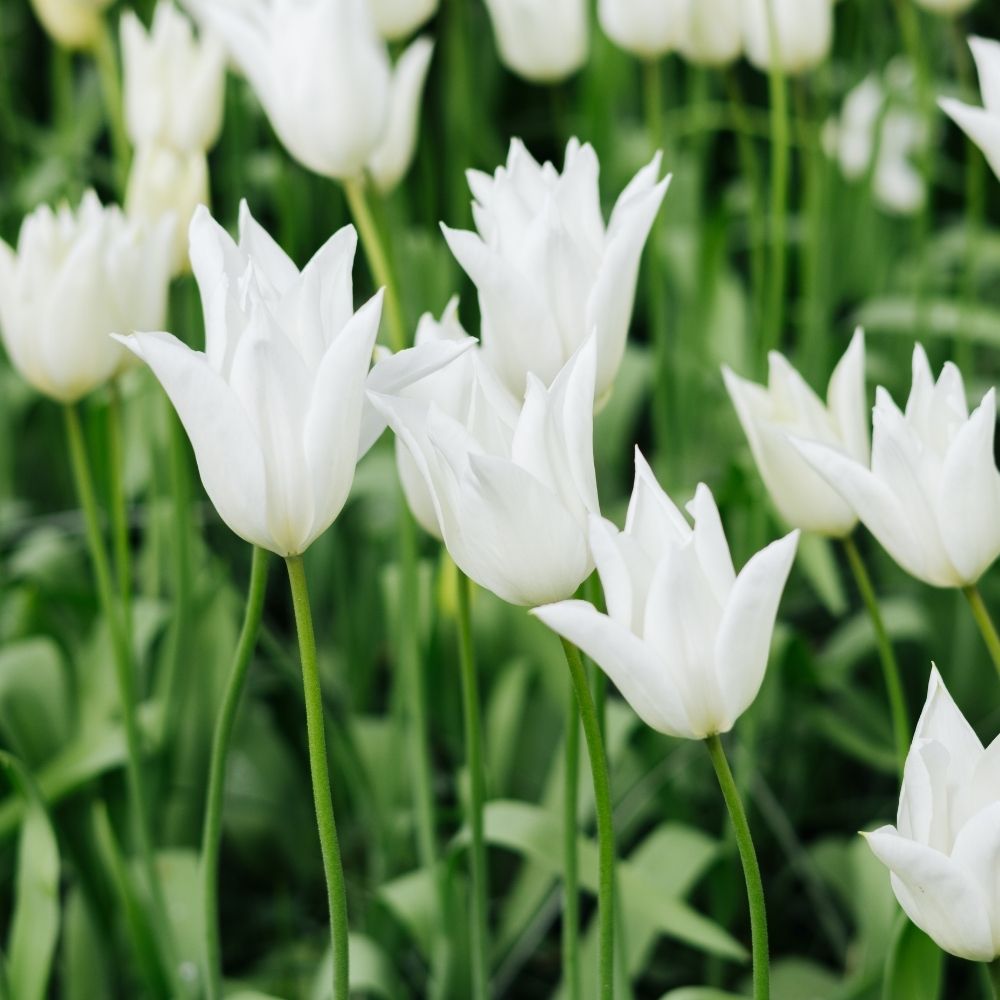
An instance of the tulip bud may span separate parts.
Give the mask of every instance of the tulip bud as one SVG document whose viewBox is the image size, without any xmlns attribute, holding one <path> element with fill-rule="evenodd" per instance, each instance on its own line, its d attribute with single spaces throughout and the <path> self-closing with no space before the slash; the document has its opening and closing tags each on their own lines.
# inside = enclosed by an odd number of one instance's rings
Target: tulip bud
<svg viewBox="0 0 1000 1000">
<path fill-rule="evenodd" d="M 737 59 L 743 50 L 743 38 L 740 7 L 742 0 L 686 0 L 685 18 L 679 44 L 680 52 L 688 61 L 698 65 L 713 66 L 723 66 Z"/>
<path fill-rule="evenodd" d="M 377 29 L 382 37 L 391 41 L 398 40 L 409 36 L 435 13 L 438 7 L 438 0 L 370 0 Z"/>
<path fill-rule="evenodd" d="M 777 57 L 783 72 L 795 75 L 815 67 L 827 58 L 831 49 L 833 32 L 833 0 L 744 0 L 744 35 L 747 57 L 754 66 L 766 72 L 772 64 L 772 28 L 777 46 Z"/>
<path fill-rule="evenodd" d="M 953 99 L 943 98 L 939 101 L 941 107 L 982 151 L 994 173 L 1000 178 L 1000 42 L 972 36 L 968 41 L 977 67 L 984 108 L 976 108 Z"/>
<path fill-rule="evenodd" d="M 1000 741 L 994 740 L 986 749 L 951 697 L 936 667 L 932 667 L 927 697 L 906 761 L 896 826 L 886 825 L 864 837 L 875 855 L 890 870 L 893 893 L 910 920 L 949 954 L 975 961 L 990 962 L 1000 955 L 1000 903 L 994 890 L 997 880 L 997 857 L 1000 850 L 1000 783 L 997 778 L 997 759 Z"/>
<path fill-rule="evenodd" d="M 486 0 L 501 60 L 513 72 L 527 80 L 540 83 L 552 83 L 566 78 L 581 68 L 588 55 L 588 14 L 585 0 Z"/>
<path fill-rule="evenodd" d="M 766 388 L 736 376 L 730 369 L 723 367 L 724 380 L 766 488 L 783 518 L 793 527 L 835 537 L 847 536 L 858 522 L 853 508 L 808 464 L 792 441 L 792 435 L 836 447 L 859 463 L 867 463 L 869 455 L 864 376 L 865 358 L 863 333 L 859 330 L 832 375 L 825 405 L 781 353 L 769 353 L 769 380 Z"/>
<path fill-rule="evenodd" d="M 74 213 L 66 204 L 54 211 L 43 205 L 22 221 L 16 252 L 0 239 L 0 328 L 12 365 L 37 391 L 68 404 L 91 392 L 127 366 L 131 356 L 110 338 L 110 333 L 161 326 L 166 312 L 174 223 L 171 217 L 150 225 L 126 219 L 117 206 L 103 206 L 91 190 Z"/>
<path fill-rule="evenodd" d="M 970 417 L 961 373 L 950 361 L 935 384 L 923 347 L 916 345 L 913 355 L 913 381 L 905 412 L 901 412 L 885 389 L 878 387 L 874 410 L 871 467 L 825 444 L 794 439 L 797 447 L 813 468 L 850 504 L 866 527 L 904 570 L 929 584 L 942 587 L 962 587 L 974 584 L 1000 553 L 1000 476 L 994 463 L 995 389 L 990 389 Z"/>
<path fill-rule="evenodd" d="M 778 604 L 796 551 L 797 530 L 755 554 L 737 577 L 712 493 L 702 484 L 687 507 L 694 520 L 693 529 L 660 487 L 638 450 L 635 483 L 623 533 L 602 518 L 591 518 L 590 543 L 609 609 L 604 615 L 588 602 L 575 600 L 537 608 L 533 613 L 560 635 L 576 645 L 606 673 L 646 724 L 665 734 L 692 740 L 728 731 L 754 700 L 764 677 Z"/>
<path fill-rule="evenodd" d="M 680 45 L 686 8 L 690 0 L 598 0 L 598 17 L 602 30 L 616 45 L 642 58 L 655 59 L 677 49 Z"/>
<path fill-rule="evenodd" d="M 112 0 L 31 0 L 36 16 L 46 31 L 57 43 L 65 48 L 74 49 L 90 48 L 96 44 L 101 34 L 103 13 Z"/>
<path fill-rule="evenodd" d="M 601 212 L 598 184 L 599 163 L 592 147 L 572 139 L 568 145 L 562 175 L 550 164 L 538 165 L 518 139 L 512 142 L 506 165 L 491 176 L 473 170 L 467 174 L 475 199 L 473 211 L 478 233 L 442 228 L 454 256 L 477 286 L 483 323 L 483 349 L 487 361 L 514 396 L 522 397 L 529 372 L 548 384 L 595 330 L 597 341 L 597 390 L 599 403 L 608 395 L 622 359 L 633 306 L 641 252 L 670 179 L 658 182 L 660 156 L 637 174 L 619 198 L 606 228 Z"/>
</svg>

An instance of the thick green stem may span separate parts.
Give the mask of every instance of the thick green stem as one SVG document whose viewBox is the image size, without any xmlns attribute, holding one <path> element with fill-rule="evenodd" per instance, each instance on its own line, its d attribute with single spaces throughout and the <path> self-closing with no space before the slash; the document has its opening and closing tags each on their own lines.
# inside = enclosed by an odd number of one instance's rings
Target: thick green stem
<svg viewBox="0 0 1000 1000">
<path fill-rule="evenodd" d="M 458 572 L 458 612 L 459 654 L 462 686 L 464 726 L 469 784 L 469 822 L 471 838 L 472 919 L 471 932 L 471 963 L 473 996 L 477 1000 L 486 1000 L 488 994 L 489 947 L 487 910 L 488 890 L 484 827 L 485 777 L 482 749 L 482 728 L 480 716 L 479 695 L 471 623 L 471 582 L 464 573 Z"/>
<path fill-rule="evenodd" d="M 743 868 L 747 891 L 750 916 L 753 963 L 753 1000 L 769 1000 L 769 962 L 767 920 L 763 887 L 757 858 L 747 819 L 736 783 L 734 779 L 719 736 L 715 734 L 705 740 L 733 826 Z"/>
<path fill-rule="evenodd" d="M 598 997 L 602 1000 L 614 1000 L 614 897 L 615 851 L 612 805 L 609 774 L 599 720 L 588 682 L 585 668 L 578 650 L 571 642 L 561 639 L 570 672 L 588 751 L 592 774 L 597 823 L 599 863 L 598 903 L 599 933 Z"/>
<path fill-rule="evenodd" d="M 201 871 L 205 942 L 204 973 L 207 1000 L 222 1000 L 222 975 L 220 933 L 218 919 L 218 864 L 223 812 L 226 769 L 231 738 L 251 658 L 256 645 L 265 599 L 269 553 L 265 550 L 254 546 L 249 587 L 243 623 L 216 723 L 213 735 L 201 850 Z"/>
<path fill-rule="evenodd" d="M 343 181 L 346 198 L 375 282 L 385 289 L 385 313 L 390 347 L 394 351 L 403 350 L 407 345 L 408 339 L 397 280 L 367 197 L 364 181 L 357 179 Z"/>
<path fill-rule="evenodd" d="M 977 585 L 974 584 L 963 588 L 963 592 L 968 600 L 974 617 L 982 635 L 996 669 L 1000 673 L 1000 639 L 989 612 L 983 600 Z"/>
<path fill-rule="evenodd" d="M 108 432 L 110 507 L 115 563 L 123 624 L 127 643 L 131 648 L 132 625 L 132 579 L 127 508 L 124 481 L 123 417 L 121 395 L 117 380 L 110 384 L 110 402 L 108 410 Z"/>
<path fill-rule="evenodd" d="M 115 166 L 116 180 L 120 197 L 124 198 L 131 158 L 131 150 L 125 126 L 123 96 L 114 41 L 108 19 L 104 17 L 101 31 L 94 45 L 93 54 L 96 64 L 103 97 Z"/>
<path fill-rule="evenodd" d="M 990 982 L 992 987 L 995 1000 L 1000 1000 L 1000 959 L 997 959 L 987 965 Z"/>
<path fill-rule="evenodd" d="M 910 741 L 910 723 L 898 663 L 878 603 L 871 579 L 853 537 L 849 536 L 843 539 L 843 546 L 858 588 L 871 620 L 874 631 L 888 698 L 899 772 L 902 776 Z"/>
<path fill-rule="evenodd" d="M 302 555 L 286 557 L 286 562 L 298 635 L 306 712 L 308 749 L 314 804 L 328 895 L 333 966 L 333 1000 L 348 1000 L 349 987 L 348 923 L 346 889 L 334 813 L 327 755 L 322 693 L 306 576 Z"/>
<path fill-rule="evenodd" d="M 578 787 L 579 771 L 579 712 L 572 690 L 568 702 L 565 739 L 564 807 L 563 828 L 564 874 L 564 899 L 562 925 L 562 954 L 565 995 L 570 1000 L 582 1000 L 582 986 L 579 948 L 579 888 L 577 842 Z"/>
</svg>

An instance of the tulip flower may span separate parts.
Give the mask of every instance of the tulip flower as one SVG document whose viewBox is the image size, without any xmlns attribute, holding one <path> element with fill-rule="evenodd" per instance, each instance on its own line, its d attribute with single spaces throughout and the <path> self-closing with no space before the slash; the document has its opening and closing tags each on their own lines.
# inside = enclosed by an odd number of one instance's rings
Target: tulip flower
<svg viewBox="0 0 1000 1000">
<path fill-rule="evenodd" d="M 679 51 L 692 64 L 708 66 L 723 66 L 735 60 L 741 54 L 743 47 L 743 33 L 741 23 L 741 0 L 686 0 L 685 18 L 679 41 Z"/>
<path fill-rule="evenodd" d="M 961 372 L 949 361 L 935 384 L 924 349 L 918 344 L 913 352 L 913 382 L 904 413 L 900 411 L 885 389 L 878 387 L 874 411 L 871 466 L 827 444 L 796 439 L 796 445 L 809 463 L 846 501 L 889 554 L 911 575 L 938 587 L 971 587 L 1000 553 L 1000 476 L 994 462 L 995 389 L 990 389 L 970 417 Z"/>
<path fill-rule="evenodd" d="M 869 451 L 864 377 L 865 357 L 863 333 L 858 330 L 831 377 L 825 405 L 784 356 L 777 352 L 769 353 L 769 378 L 767 388 L 736 376 L 729 368 L 723 367 L 723 377 L 761 476 L 772 500 L 786 522 L 794 527 L 834 537 L 844 537 L 854 529 L 858 518 L 853 508 L 807 463 L 792 440 L 792 436 L 827 444 L 861 463 L 868 463 Z"/>
<path fill-rule="evenodd" d="M 833 0 L 744 0 L 744 41 L 748 59 L 756 68 L 767 71 L 772 63 L 772 26 L 777 46 L 777 59 L 784 73 L 796 75 L 815 67 L 827 58 L 831 49 L 833 32 Z"/>
<path fill-rule="evenodd" d="M 301 554 L 336 518 L 347 498 L 357 462 L 385 426 L 364 404 L 367 385 L 389 391 L 421 377 L 456 351 L 437 352 L 429 367 L 421 367 L 431 355 L 415 350 L 392 357 L 368 374 L 381 312 L 381 292 L 355 313 L 352 304 L 352 270 L 357 237 L 349 225 L 332 236 L 301 273 L 242 204 L 238 244 L 201 207 L 191 224 L 191 257 L 206 317 L 206 352 L 194 351 L 168 333 L 138 333 L 121 341 L 149 365 L 172 401 L 191 441 L 205 489 L 224 522 L 243 539 L 283 556 Z"/>
<path fill-rule="evenodd" d="M 96 44 L 102 32 L 104 11 L 112 0 L 31 0 L 36 16 L 46 31 L 59 45 L 69 49 L 79 49 L 90 48 Z"/>
<path fill-rule="evenodd" d="M 381 410 L 417 465 L 433 504 L 438 531 L 455 563 L 468 577 L 513 605 L 532 606 L 570 596 L 593 569 L 587 541 L 587 516 L 599 511 L 591 434 L 597 345 L 592 338 L 575 354 L 547 389 L 537 377 L 529 376 L 523 406 L 519 406 L 484 364 L 476 365 L 468 410 L 456 419 L 435 404 L 401 394 L 369 393 L 374 404 Z"/>
<path fill-rule="evenodd" d="M 506 164 L 491 176 L 473 170 L 467 174 L 475 199 L 473 211 L 478 233 L 442 228 L 453 254 L 476 285 L 483 322 L 482 339 L 485 358 L 514 396 L 522 397 L 529 372 L 548 385 L 581 345 L 597 331 L 597 390 L 599 403 L 609 392 L 622 359 L 633 306 L 641 252 L 670 179 L 658 182 L 660 155 L 636 175 L 618 199 L 606 228 L 601 214 L 598 184 L 599 164 L 592 146 L 570 140 L 561 174 L 549 163 L 540 166 L 519 140 L 512 141 Z"/>
<path fill-rule="evenodd" d="M 579 70 L 586 60 L 588 53 L 588 12 L 585 0 L 485 0 L 492 23 L 501 60 L 511 71 L 529 81 L 540 83 L 558 82 Z"/>
<path fill-rule="evenodd" d="M 1000 178 L 1000 42 L 972 36 L 969 41 L 978 72 L 983 104 L 983 108 L 976 108 L 953 99 L 943 98 L 939 101 L 941 107 L 982 151 L 994 173 Z"/>
<path fill-rule="evenodd" d="M 910 919 L 946 952 L 972 961 L 990 962 L 1000 954 L 1000 902 L 995 891 L 1000 833 L 1000 784 L 997 780 L 998 739 L 985 748 L 949 694 L 937 670 L 933 666 L 926 701 L 909 750 L 899 802 L 896 826 L 886 825 L 864 836 L 875 855 L 891 872 L 891 886 L 900 905 Z"/>
<path fill-rule="evenodd" d="M 427 66 L 420 70 L 421 62 L 430 57 L 425 39 L 413 43 L 419 54 L 403 53 L 398 73 L 393 74 L 387 48 L 377 32 L 367 0 L 205 0 L 197 7 L 204 22 L 216 30 L 256 92 L 281 142 L 295 159 L 314 172 L 342 180 L 357 180 L 370 165 L 383 180 L 404 174 L 412 157 L 416 112 Z"/>
<path fill-rule="evenodd" d="M 44 394 L 66 404 L 79 400 L 130 364 L 130 355 L 110 338 L 111 333 L 161 326 L 165 317 L 173 240 L 173 220 L 166 217 L 153 226 L 127 219 L 117 206 L 103 206 L 92 191 L 86 193 L 78 209 L 40 207 L 23 221 L 15 251 L 0 239 L 0 328 L 12 364 L 27 382 Z"/>
<path fill-rule="evenodd" d="M 576 645 L 605 671 L 644 722 L 664 734 L 699 740 L 728 731 L 756 697 L 764 676 L 777 608 L 797 548 L 797 530 L 763 549 L 736 575 L 715 502 L 709 489 L 701 484 L 687 509 L 694 519 L 693 530 L 659 485 L 637 449 L 635 483 L 623 532 L 602 518 L 591 518 L 591 546 L 606 598 L 609 614 L 602 614 L 588 602 L 573 600 L 534 609 L 534 614 L 565 639 Z"/>
<path fill-rule="evenodd" d="M 690 0 L 604 0 L 598 0 L 598 17 L 602 30 L 614 43 L 623 49 L 645 59 L 655 59 L 677 49 L 680 44 L 684 17 Z"/>
<path fill-rule="evenodd" d="M 438 7 L 438 0 L 370 0 L 377 29 L 382 37 L 391 41 L 398 40 L 409 36 L 435 13 Z"/>
</svg>

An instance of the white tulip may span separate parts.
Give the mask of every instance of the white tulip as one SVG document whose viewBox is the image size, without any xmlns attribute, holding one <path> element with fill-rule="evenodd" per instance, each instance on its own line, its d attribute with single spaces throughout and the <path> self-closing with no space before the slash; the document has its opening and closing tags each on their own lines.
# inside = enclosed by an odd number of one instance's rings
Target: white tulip
<svg viewBox="0 0 1000 1000">
<path fill-rule="evenodd" d="M 398 40 L 409 36 L 435 13 L 438 7 L 438 0 L 370 0 L 376 26 L 382 37 L 388 40 Z"/>
<path fill-rule="evenodd" d="M 754 555 L 737 577 L 712 493 L 702 484 L 687 509 L 695 520 L 693 529 L 660 487 L 638 450 L 635 483 L 623 533 L 601 518 L 591 518 L 591 546 L 607 602 L 606 616 L 586 601 L 573 600 L 538 608 L 533 612 L 554 631 L 576 645 L 605 671 L 644 722 L 661 733 L 688 739 L 700 739 L 729 730 L 756 697 L 764 677 L 778 604 L 796 551 L 798 532 L 793 532 Z"/>
<path fill-rule="evenodd" d="M 173 241 L 173 220 L 166 217 L 153 226 L 127 219 L 117 206 L 103 206 L 91 190 L 74 213 L 66 204 L 54 211 L 44 205 L 23 220 L 15 251 L 0 239 L 0 327 L 13 366 L 36 390 L 67 404 L 89 393 L 126 367 L 131 357 L 108 335 L 163 325 L 165 318 Z"/>
<path fill-rule="evenodd" d="M 953 99 L 943 98 L 939 101 L 941 107 L 982 151 L 994 173 L 1000 178 L 1000 42 L 976 37 L 971 37 L 969 43 L 977 68 L 983 104 L 983 108 L 977 108 Z"/>
<path fill-rule="evenodd" d="M 215 143 L 222 126 L 225 73 L 225 54 L 220 42 L 210 34 L 196 40 L 190 21 L 168 0 L 160 0 L 156 7 L 151 29 L 147 32 L 137 16 L 129 10 L 124 13 L 120 24 L 123 63 L 123 83 L 126 125 L 131 141 L 137 146 L 156 144 L 182 153 L 205 152 Z"/>
<path fill-rule="evenodd" d="M 206 327 L 206 352 L 194 351 L 168 333 L 140 333 L 122 341 L 151 367 L 172 401 L 191 441 L 204 487 L 223 521 L 241 538 L 283 556 L 301 554 L 335 519 L 347 499 L 357 463 L 385 425 L 365 404 L 367 387 L 393 391 L 449 360 L 456 351 L 411 350 L 392 357 L 368 373 L 381 313 L 381 292 L 354 313 L 352 298 L 352 272 L 357 234 L 349 225 L 332 236 L 301 272 L 241 204 L 238 244 L 200 207 L 191 224 L 191 260 L 202 298 Z"/>
<path fill-rule="evenodd" d="M 734 61 L 743 51 L 743 37 L 740 6 L 743 0 L 686 0 L 685 18 L 678 49 L 687 60 L 697 65 L 722 66 Z"/>
<path fill-rule="evenodd" d="M 997 859 L 1000 854 L 1000 740 L 994 739 L 986 749 L 949 694 L 937 670 L 933 666 L 926 701 L 906 760 L 896 826 L 887 825 L 865 836 L 876 857 L 889 868 L 894 895 L 909 918 L 945 951 L 968 960 L 988 962 L 1000 955 L 1000 898 L 997 893 Z"/>
<path fill-rule="evenodd" d="M 764 71 L 770 68 L 772 61 L 772 16 L 779 63 L 784 72 L 795 75 L 816 67 L 828 57 L 833 39 L 833 0 L 743 0 L 744 39 L 747 57 L 754 66 Z"/>
<path fill-rule="evenodd" d="M 568 145 L 562 175 L 549 163 L 540 166 L 517 139 L 512 142 L 506 165 L 492 176 L 473 170 L 467 174 L 475 199 L 473 211 L 478 233 L 443 229 L 452 252 L 477 287 L 482 318 L 482 341 L 486 359 L 514 395 L 522 397 L 529 372 L 548 384 L 595 330 L 598 345 L 597 388 L 599 402 L 609 393 L 622 359 L 632 312 L 641 253 L 670 179 L 658 182 L 660 155 L 635 176 L 618 199 L 607 227 L 602 217 L 598 184 L 599 164 L 593 148 L 574 139 Z"/>
<path fill-rule="evenodd" d="M 592 338 L 567 364 L 548 389 L 531 375 L 521 409 L 483 364 L 475 366 L 469 406 L 461 420 L 447 414 L 437 404 L 400 395 L 369 394 L 411 454 L 433 503 L 438 531 L 457 566 L 474 581 L 512 604 L 531 606 L 570 596 L 593 569 L 587 539 L 587 517 L 599 510 L 593 457 L 592 430 L 596 346 Z"/>
<path fill-rule="evenodd" d="M 89 48 L 97 44 L 103 28 L 104 12 L 112 0 L 31 0 L 36 16 L 46 31 L 57 43 L 66 48 L 75 49 Z"/>
<path fill-rule="evenodd" d="M 739 377 L 727 368 L 723 369 L 724 380 L 766 488 L 781 515 L 790 526 L 834 537 L 849 535 L 858 521 L 855 511 L 803 458 L 790 436 L 816 441 L 837 449 L 856 461 L 867 464 L 869 453 L 864 373 L 865 365 L 864 336 L 859 329 L 832 374 L 825 405 L 781 353 L 769 353 L 769 376 L 767 388 Z"/>
<path fill-rule="evenodd" d="M 951 16 L 963 13 L 971 8 L 978 0 L 914 0 L 917 5 L 931 12 Z"/>
<path fill-rule="evenodd" d="M 530 81 L 542 83 L 556 82 L 570 76 L 582 67 L 587 58 L 589 41 L 588 12 L 585 0 L 485 0 L 492 23 L 501 60 L 511 71 Z"/>
<path fill-rule="evenodd" d="M 646 59 L 655 59 L 675 50 L 680 46 L 686 11 L 690 0 L 598 0 L 598 17 L 602 30 L 615 44 L 629 52 Z"/>
<path fill-rule="evenodd" d="M 990 389 L 970 417 L 960 371 L 948 361 L 935 384 L 923 347 L 916 345 L 913 355 L 913 383 L 904 413 L 900 411 L 885 389 L 878 387 L 874 411 L 871 467 L 825 444 L 796 440 L 796 445 L 815 470 L 836 489 L 889 554 L 910 574 L 936 587 L 962 587 L 974 584 L 1000 553 L 1000 476 L 994 462 L 995 389 Z"/>
</svg>

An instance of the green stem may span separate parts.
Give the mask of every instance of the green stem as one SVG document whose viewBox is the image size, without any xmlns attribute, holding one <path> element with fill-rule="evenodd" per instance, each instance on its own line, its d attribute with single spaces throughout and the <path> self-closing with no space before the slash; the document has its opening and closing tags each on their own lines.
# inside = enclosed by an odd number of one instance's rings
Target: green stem
<svg viewBox="0 0 1000 1000">
<path fill-rule="evenodd" d="M 578 789 L 579 769 L 579 713 L 572 690 L 568 702 L 565 741 L 564 808 L 563 829 L 564 873 L 564 899 L 562 929 L 562 950 L 563 974 L 568 1000 L 579 1000 L 582 996 L 582 986 L 579 949 L 579 890 L 577 840 Z"/>
<path fill-rule="evenodd" d="M 910 723 L 898 663 L 879 607 L 877 597 L 870 577 L 854 538 L 850 536 L 843 539 L 843 546 L 858 588 L 873 625 L 888 698 L 899 772 L 902 776 L 910 741 Z"/>
<path fill-rule="evenodd" d="M 286 557 L 286 562 L 298 635 L 306 712 L 308 749 L 314 804 L 328 895 L 333 966 L 333 1000 L 349 1000 L 349 978 L 348 923 L 346 889 L 333 805 L 327 755 L 322 694 L 307 583 L 302 555 Z"/>
<path fill-rule="evenodd" d="M 107 429 L 109 458 L 110 504 L 111 523 L 116 572 L 126 640 L 131 649 L 132 621 L 132 579 L 127 510 L 124 481 L 123 415 L 120 389 L 116 379 L 110 384 L 110 399 Z"/>
<path fill-rule="evenodd" d="M 458 609 L 459 653 L 462 687 L 465 738 L 470 791 L 469 822 L 471 837 L 471 869 L 472 889 L 471 964 L 473 993 L 474 1000 L 485 1000 L 488 994 L 489 944 L 487 914 L 488 887 L 484 828 L 485 784 L 478 685 L 471 625 L 471 582 L 464 573 L 458 572 Z"/>
<path fill-rule="evenodd" d="M 968 600 L 974 617 L 982 635 L 996 669 L 1000 673 L 1000 639 L 989 612 L 983 600 L 977 585 L 974 584 L 963 588 L 963 592 Z"/>
<path fill-rule="evenodd" d="M 597 822 L 599 861 L 598 907 L 599 923 L 599 957 L 598 976 L 600 1000 L 614 1000 L 614 896 L 615 850 L 610 782 L 603 740 L 598 717 L 579 650 L 571 643 L 562 638 L 562 644 L 570 672 L 588 751 L 592 775 Z"/>
<path fill-rule="evenodd" d="M 385 315 L 388 331 L 389 345 L 393 351 L 404 350 L 408 341 L 405 321 L 403 316 L 399 290 L 386 248 L 380 234 L 367 197 L 364 181 L 357 179 L 343 181 L 343 186 L 353 220 L 357 228 L 364 251 L 376 283 L 385 289 Z"/>
<path fill-rule="evenodd" d="M 104 101 L 115 166 L 116 181 L 120 197 L 124 196 L 131 159 L 131 151 L 125 125 L 123 97 L 115 46 L 110 26 L 105 16 L 93 51 Z"/>
<path fill-rule="evenodd" d="M 223 812 L 226 769 L 231 738 L 251 658 L 255 648 L 265 600 L 269 553 L 262 548 L 254 547 L 245 615 L 213 735 L 201 849 L 201 871 L 205 942 L 205 979 L 207 1000 L 222 1000 L 222 973 L 220 935 L 218 916 L 218 864 Z"/>
<path fill-rule="evenodd" d="M 1000 1000 L 1000 958 L 992 962 L 988 963 L 987 968 L 991 985 L 993 990 L 994 996 L 996 1000 Z"/>
<path fill-rule="evenodd" d="M 765 902 L 759 866 L 745 811 L 719 736 L 715 734 L 705 740 L 733 826 L 746 882 L 750 916 L 753 962 L 753 1000 L 769 1000 L 769 966 L 767 922 Z"/>
</svg>

